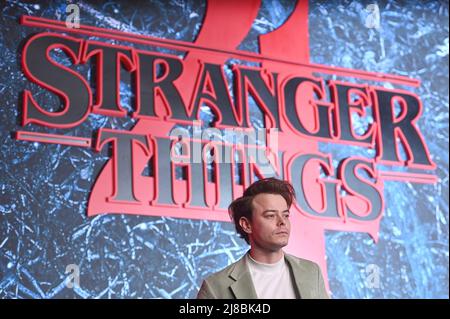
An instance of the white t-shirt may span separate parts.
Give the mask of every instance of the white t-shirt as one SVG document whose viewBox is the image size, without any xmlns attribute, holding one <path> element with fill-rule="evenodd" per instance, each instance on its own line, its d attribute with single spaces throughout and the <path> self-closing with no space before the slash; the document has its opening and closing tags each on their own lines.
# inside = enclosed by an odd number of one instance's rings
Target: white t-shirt
<svg viewBox="0 0 450 319">
<path fill-rule="evenodd" d="M 284 257 L 274 264 L 268 264 L 259 262 L 255 260 L 248 253 L 246 256 L 246 261 L 250 271 L 252 279 L 258 298 L 263 299 L 295 299 L 296 297 L 292 280 L 289 269 Z"/>
</svg>

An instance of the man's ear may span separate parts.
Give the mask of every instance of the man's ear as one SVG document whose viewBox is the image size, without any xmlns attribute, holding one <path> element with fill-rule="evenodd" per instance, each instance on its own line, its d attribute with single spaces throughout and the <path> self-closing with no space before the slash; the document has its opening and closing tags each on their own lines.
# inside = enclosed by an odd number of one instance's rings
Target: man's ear
<svg viewBox="0 0 450 319">
<path fill-rule="evenodd" d="M 241 217 L 239 221 L 239 224 L 244 231 L 245 232 L 248 234 L 252 233 L 251 224 L 249 220 L 245 217 Z"/>
</svg>

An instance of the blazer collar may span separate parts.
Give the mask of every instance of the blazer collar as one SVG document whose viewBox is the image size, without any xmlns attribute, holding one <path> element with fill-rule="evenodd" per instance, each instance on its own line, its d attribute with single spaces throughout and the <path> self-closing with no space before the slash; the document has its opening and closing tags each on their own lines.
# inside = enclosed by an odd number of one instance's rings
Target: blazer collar
<svg viewBox="0 0 450 319">
<path fill-rule="evenodd" d="M 246 254 L 235 264 L 229 275 L 235 281 L 230 287 L 237 300 L 238 299 L 258 299 L 253 283 L 249 269 L 246 262 Z"/>
<path fill-rule="evenodd" d="M 293 278 L 293 282 L 298 291 L 300 298 L 304 299 L 308 299 L 313 298 L 314 286 L 312 280 L 305 277 L 307 271 L 304 265 L 296 260 L 293 256 L 285 253 L 285 259 L 290 267 L 292 272 Z"/>
<path fill-rule="evenodd" d="M 234 266 L 229 275 L 235 282 L 230 287 L 236 299 L 258 299 L 253 283 L 249 269 L 247 265 L 246 258 L 247 252 Z M 305 266 L 297 261 L 294 257 L 288 254 L 284 253 L 285 258 L 292 272 L 294 286 L 302 299 L 314 298 L 313 297 L 312 293 L 314 290 L 313 282 L 304 276 L 306 272 Z"/>
</svg>

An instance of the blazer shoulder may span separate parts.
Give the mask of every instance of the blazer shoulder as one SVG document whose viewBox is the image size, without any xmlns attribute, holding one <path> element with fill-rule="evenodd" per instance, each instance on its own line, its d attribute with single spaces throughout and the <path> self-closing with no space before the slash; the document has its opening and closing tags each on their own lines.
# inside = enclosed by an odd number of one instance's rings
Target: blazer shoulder
<svg viewBox="0 0 450 319">
<path fill-rule="evenodd" d="M 236 281 L 233 279 L 233 275 L 237 275 L 242 273 L 242 268 L 244 267 L 243 260 L 241 259 L 212 274 L 203 280 L 202 286 L 198 294 L 198 298 L 206 298 L 233 299 L 234 297 L 229 287 Z"/>
<path fill-rule="evenodd" d="M 242 258 L 237 261 L 214 273 L 207 277 L 205 280 L 209 282 L 221 281 L 228 278 L 236 266 L 238 264 L 243 262 L 243 260 Z"/>
<path fill-rule="evenodd" d="M 311 268 L 319 267 L 319 265 L 313 261 L 308 259 L 301 258 L 293 255 L 287 254 L 286 255 L 287 259 L 290 261 L 303 266 L 308 267 L 313 267 Z"/>
<path fill-rule="evenodd" d="M 308 270 L 316 271 L 319 267 L 320 268 L 318 264 L 310 260 L 309 260 L 295 256 L 288 254 L 286 254 L 286 258 L 291 262 L 292 266 L 301 266 L 303 269 Z"/>
</svg>

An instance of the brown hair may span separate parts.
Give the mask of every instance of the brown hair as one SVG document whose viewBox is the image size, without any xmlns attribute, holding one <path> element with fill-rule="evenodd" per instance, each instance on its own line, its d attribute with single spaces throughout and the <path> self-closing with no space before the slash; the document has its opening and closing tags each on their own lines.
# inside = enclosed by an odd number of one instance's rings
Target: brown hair
<svg viewBox="0 0 450 319">
<path fill-rule="evenodd" d="M 252 184 L 244 191 L 243 196 L 236 199 L 229 205 L 228 210 L 230 216 L 235 225 L 237 233 L 250 245 L 248 235 L 242 228 L 239 223 L 239 220 L 244 217 L 251 221 L 252 219 L 252 201 L 255 196 L 262 193 L 277 194 L 281 195 L 286 201 L 289 209 L 295 197 L 295 191 L 292 185 L 286 181 L 273 178 L 266 178 L 257 181 Z"/>
</svg>

